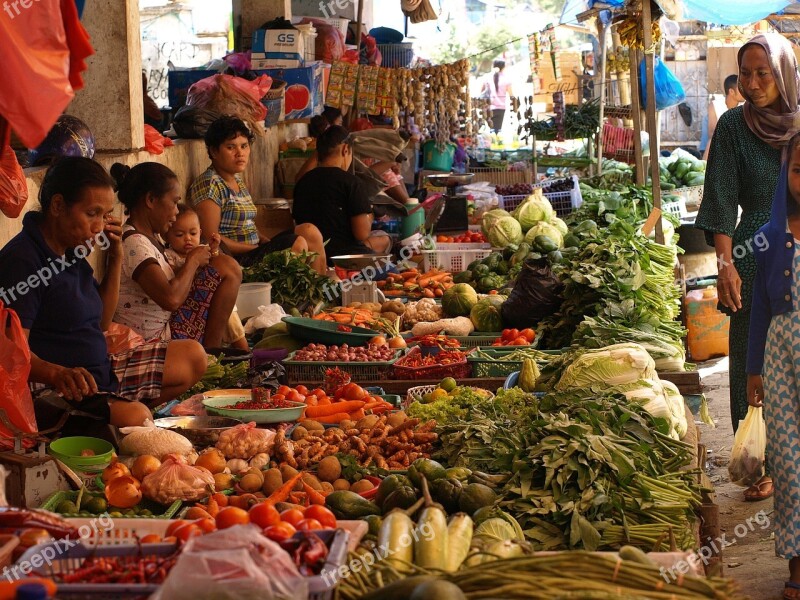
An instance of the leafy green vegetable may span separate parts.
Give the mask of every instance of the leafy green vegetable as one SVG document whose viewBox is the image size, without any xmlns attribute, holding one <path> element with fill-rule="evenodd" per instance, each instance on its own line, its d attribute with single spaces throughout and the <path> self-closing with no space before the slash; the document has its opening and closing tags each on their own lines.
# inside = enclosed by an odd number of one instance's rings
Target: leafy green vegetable
<svg viewBox="0 0 800 600">
<path fill-rule="evenodd" d="M 243 269 L 243 282 L 268 282 L 272 284 L 271 295 L 272 301 L 283 306 L 286 310 L 297 307 L 307 307 L 315 305 L 326 300 L 325 294 L 326 290 L 331 284 L 331 280 L 317 273 L 310 265 L 317 254 L 304 252 L 296 254 L 289 250 L 267 254 L 259 263 Z"/>
<path fill-rule="evenodd" d="M 596 384 L 602 384 L 611 386 L 629 384 L 641 379 L 649 379 L 656 376 L 654 361 L 641 346 L 634 344 L 620 344 L 600 349 L 587 351 L 579 356 L 565 370 L 555 388 L 562 391 L 574 388 L 589 387 Z"/>
</svg>

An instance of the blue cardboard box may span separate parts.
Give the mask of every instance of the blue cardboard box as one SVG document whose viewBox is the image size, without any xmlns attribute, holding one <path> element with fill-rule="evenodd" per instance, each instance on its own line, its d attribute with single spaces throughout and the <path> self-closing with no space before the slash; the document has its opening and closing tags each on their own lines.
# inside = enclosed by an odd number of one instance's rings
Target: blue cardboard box
<svg viewBox="0 0 800 600">
<path fill-rule="evenodd" d="M 168 99 L 170 107 L 176 110 L 185 104 L 187 92 L 191 85 L 201 80 L 214 75 L 219 71 L 200 69 L 194 70 L 172 70 L 168 71 Z"/>
<path fill-rule="evenodd" d="M 307 66 L 299 68 L 257 70 L 258 74 L 266 74 L 275 79 L 283 80 L 287 83 L 285 95 L 285 119 L 306 119 L 322 113 L 324 103 L 323 84 L 323 64 L 320 60 Z"/>
</svg>

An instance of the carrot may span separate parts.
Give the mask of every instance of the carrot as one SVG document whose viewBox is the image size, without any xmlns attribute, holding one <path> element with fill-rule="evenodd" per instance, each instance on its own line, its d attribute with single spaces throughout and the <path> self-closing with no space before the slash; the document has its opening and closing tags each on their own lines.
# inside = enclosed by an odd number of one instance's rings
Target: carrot
<svg viewBox="0 0 800 600">
<path fill-rule="evenodd" d="M 419 276 L 419 273 L 415 270 L 408 270 L 410 271 L 405 271 L 402 273 L 400 273 L 400 275 L 403 280 L 407 280 L 415 278 Z"/>
<path fill-rule="evenodd" d="M 338 323 L 343 324 L 349 324 L 351 321 L 351 315 L 342 313 L 337 313 L 333 315 L 333 320 Z"/>
<path fill-rule="evenodd" d="M 305 402 L 307 406 L 316 406 L 318 405 L 318 401 L 317 397 L 313 395 L 310 395 L 306 397 Z"/>
<path fill-rule="evenodd" d="M 450 274 L 446 272 L 439 272 L 441 273 L 427 274 L 419 280 L 419 285 L 422 287 L 426 287 L 432 283 L 440 282 L 446 278 Z"/>
<path fill-rule="evenodd" d="M 301 480 L 303 473 L 299 472 L 287 481 L 279 488 L 272 493 L 265 501 L 274 505 L 274 504 L 285 501 L 289 496 L 297 482 Z"/>
<path fill-rule="evenodd" d="M 325 416 L 337 413 L 344 413 L 362 409 L 365 403 L 359 400 L 352 400 L 348 401 L 342 401 L 334 403 L 329 406 L 322 406 L 312 407 L 306 410 L 306 416 L 312 418 L 320 416 Z"/>
<path fill-rule="evenodd" d="M 366 416 L 363 408 L 362 408 L 355 411 L 351 411 L 349 414 L 350 419 L 353 420 L 358 420 Z"/>
<path fill-rule="evenodd" d="M 325 505 L 325 496 L 319 492 L 315 490 L 304 481 L 303 484 L 303 488 L 306 494 L 310 504 Z"/>
<path fill-rule="evenodd" d="M 363 408 L 365 411 L 368 410 L 373 410 L 380 407 L 384 406 L 386 403 L 381 399 L 377 400 L 374 400 L 367 403 Z"/>
<path fill-rule="evenodd" d="M 309 418 L 307 417 L 300 421 L 307 420 L 313 420 L 320 423 L 337 424 L 344 420 L 349 418 L 349 413 L 339 412 L 333 414 L 319 417 Z"/>
</svg>

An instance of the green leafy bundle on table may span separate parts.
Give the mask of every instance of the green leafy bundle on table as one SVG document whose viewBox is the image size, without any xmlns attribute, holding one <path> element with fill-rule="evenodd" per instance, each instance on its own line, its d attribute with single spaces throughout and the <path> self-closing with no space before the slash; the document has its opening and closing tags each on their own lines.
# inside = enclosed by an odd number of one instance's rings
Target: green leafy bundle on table
<svg viewBox="0 0 800 600">
<path fill-rule="evenodd" d="M 259 263 L 243 269 L 243 282 L 268 282 L 272 283 L 271 294 L 272 302 L 280 305 L 286 309 L 313 306 L 326 300 L 325 290 L 333 284 L 330 279 L 317 273 L 310 265 L 317 255 L 313 253 L 304 252 L 297 254 L 289 250 L 266 254 Z"/>
</svg>

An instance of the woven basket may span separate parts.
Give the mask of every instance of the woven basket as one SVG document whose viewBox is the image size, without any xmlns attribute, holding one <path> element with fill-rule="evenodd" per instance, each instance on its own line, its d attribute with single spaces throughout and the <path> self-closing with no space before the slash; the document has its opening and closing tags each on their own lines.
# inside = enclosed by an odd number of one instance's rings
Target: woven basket
<svg viewBox="0 0 800 600">
<path fill-rule="evenodd" d="M 287 82 L 283 81 L 284 80 L 273 79 L 270 90 L 267 92 L 263 98 L 263 101 L 273 100 L 281 98 L 284 96 L 287 85 Z"/>
</svg>

